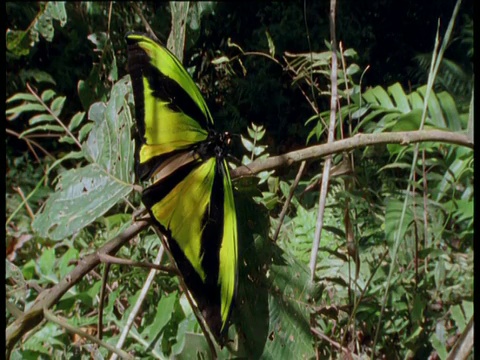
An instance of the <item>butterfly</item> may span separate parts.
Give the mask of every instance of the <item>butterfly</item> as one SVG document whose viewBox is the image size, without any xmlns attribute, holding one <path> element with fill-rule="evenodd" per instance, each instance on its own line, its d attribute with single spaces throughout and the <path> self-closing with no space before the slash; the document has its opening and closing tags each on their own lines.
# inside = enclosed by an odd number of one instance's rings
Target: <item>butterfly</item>
<svg viewBox="0 0 480 360">
<path fill-rule="evenodd" d="M 136 175 L 141 180 L 154 179 L 153 184 L 143 190 L 142 199 L 155 224 L 166 237 L 169 249 L 189 291 L 212 333 L 219 340 L 226 332 L 237 286 L 238 268 L 237 223 L 232 184 L 226 160 L 230 138 L 230 134 L 215 132 L 213 119 L 198 87 L 177 58 L 165 47 L 143 34 L 129 33 L 126 37 L 128 49 L 128 70 L 131 77 L 135 106 L 136 123 L 138 132 L 136 151 Z"/>
</svg>

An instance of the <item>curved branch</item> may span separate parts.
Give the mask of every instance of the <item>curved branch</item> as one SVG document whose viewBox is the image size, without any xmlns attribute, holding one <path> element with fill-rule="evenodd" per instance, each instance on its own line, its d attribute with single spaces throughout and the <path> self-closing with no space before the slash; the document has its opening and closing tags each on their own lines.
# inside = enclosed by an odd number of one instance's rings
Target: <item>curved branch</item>
<svg viewBox="0 0 480 360">
<path fill-rule="evenodd" d="M 296 162 L 324 157 L 331 154 L 343 152 L 366 146 L 382 144 L 398 144 L 405 145 L 422 142 L 437 142 L 453 144 L 468 147 L 473 149 L 475 143 L 465 134 L 439 130 L 420 130 L 416 131 L 399 132 L 366 134 L 358 134 L 352 137 L 331 143 L 318 145 L 261 160 L 254 161 L 246 166 L 241 166 L 231 171 L 231 178 L 251 176 L 262 171 L 270 170 L 285 166 L 289 166 Z"/>
</svg>

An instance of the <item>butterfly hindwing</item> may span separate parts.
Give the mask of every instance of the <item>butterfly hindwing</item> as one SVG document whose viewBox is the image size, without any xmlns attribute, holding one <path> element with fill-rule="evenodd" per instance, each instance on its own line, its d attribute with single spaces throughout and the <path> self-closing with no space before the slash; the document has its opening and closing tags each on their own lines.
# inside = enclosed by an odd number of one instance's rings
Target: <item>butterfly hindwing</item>
<svg viewBox="0 0 480 360">
<path fill-rule="evenodd" d="M 212 118 L 200 91 L 179 61 L 165 48 L 144 35 L 128 34 L 127 39 L 129 55 L 128 63 L 134 94 L 137 127 L 139 134 L 137 160 L 137 174 L 140 179 L 156 178 L 154 183 L 143 191 L 142 200 L 157 225 L 167 237 L 170 250 L 189 290 L 213 333 L 218 340 L 226 328 L 236 289 L 237 279 L 237 227 L 232 185 L 227 165 L 224 159 L 226 144 L 225 136 L 214 131 Z"/>
</svg>

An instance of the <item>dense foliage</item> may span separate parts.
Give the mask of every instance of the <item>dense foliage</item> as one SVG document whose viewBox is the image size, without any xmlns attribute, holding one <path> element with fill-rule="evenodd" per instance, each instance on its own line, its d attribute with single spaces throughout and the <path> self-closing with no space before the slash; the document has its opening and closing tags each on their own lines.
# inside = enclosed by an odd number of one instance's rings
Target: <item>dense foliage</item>
<svg viewBox="0 0 480 360">
<path fill-rule="evenodd" d="M 87 256 L 124 233 L 134 224 L 141 202 L 134 176 L 134 118 L 131 88 L 126 69 L 125 32 L 152 30 L 166 44 L 173 21 L 186 16 L 184 63 L 204 94 L 219 129 L 235 133 L 232 153 L 246 166 L 256 160 L 326 142 L 330 112 L 332 57 L 327 2 L 235 3 L 196 2 L 182 8 L 166 3 L 43 2 L 7 3 L 6 81 L 6 251 L 7 333 L 40 296 L 69 278 Z M 473 148 L 442 143 L 425 142 L 418 145 L 396 144 L 356 147 L 347 153 L 334 153 L 320 245 L 312 282 L 309 266 L 318 218 L 323 159 L 309 160 L 298 183 L 299 163 L 234 181 L 240 240 L 240 280 L 230 336 L 235 342 L 217 351 L 218 356 L 274 359 L 313 358 L 340 358 L 340 353 L 391 359 L 444 358 L 469 329 L 473 314 Z M 440 37 L 445 37 L 455 1 L 356 1 L 338 3 L 335 35 L 340 44 L 338 55 L 336 140 L 362 133 L 375 134 L 433 128 L 473 135 L 473 26 L 471 1 L 463 1 L 433 83 L 428 83 L 438 20 Z M 110 354 L 105 345 L 79 335 L 81 331 L 96 336 L 99 311 L 103 314 L 103 341 L 115 347 L 137 302 L 141 305 L 121 349 L 137 358 L 209 358 L 211 351 L 175 275 L 158 271 L 150 287 L 145 287 L 150 271 L 140 266 L 104 264 L 88 272 L 52 305 L 48 319 L 16 343 L 10 358 L 104 358 Z M 147 228 L 112 255 L 140 263 L 153 262 L 160 250 L 158 236 Z M 102 290 L 102 273 L 108 268 L 108 280 Z M 67 331 L 68 323 L 78 330 Z"/>
</svg>

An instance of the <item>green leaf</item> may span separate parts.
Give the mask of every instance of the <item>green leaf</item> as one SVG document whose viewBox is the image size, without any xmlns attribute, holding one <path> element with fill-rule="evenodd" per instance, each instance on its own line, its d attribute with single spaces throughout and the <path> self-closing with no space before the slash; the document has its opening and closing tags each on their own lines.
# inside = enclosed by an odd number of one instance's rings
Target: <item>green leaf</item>
<svg viewBox="0 0 480 360">
<path fill-rule="evenodd" d="M 368 102 L 380 105 L 384 108 L 389 109 L 395 109 L 395 107 L 388 94 L 381 86 L 376 86 L 376 87 L 365 92 L 364 97 Z"/>
<path fill-rule="evenodd" d="M 433 124 L 439 128 L 447 128 L 446 122 L 444 117 L 443 112 L 437 97 L 435 93 L 432 90 L 428 99 L 428 108 L 429 116 Z M 427 86 L 422 86 L 417 90 L 422 96 L 425 100 Z"/>
<path fill-rule="evenodd" d="M 37 100 L 35 96 L 29 93 L 17 93 L 15 94 L 6 100 L 6 103 L 9 103 L 20 100 L 25 100 L 31 102 L 37 102 Z"/>
<path fill-rule="evenodd" d="M 11 52 L 15 55 L 19 57 L 28 55 L 30 53 L 31 47 L 30 35 L 29 32 L 21 30 L 15 30 L 7 29 L 6 36 L 6 49 Z"/>
<path fill-rule="evenodd" d="M 120 182 L 104 171 L 106 170 L 95 164 L 91 164 L 79 169 L 73 169 L 63 173 L 59 177 L 58 183 L 54 193 L 50 196 L 41 212 L 36 215 L 33 224 L 33 228 L 41 237 L 49 237 L 53 240 L 61 240 L 73 234 L 97 219 L 105 213 L 123 197 L 131 191 L 131 185 Z"/>
<path fill-rule="evenodd" d="M 151 324 L 146 327 L 142 333 L 147 339 L 155 339 L 168 323 L 173 315 L 176 302 L 178 299 L 178 295 L 175 291 L 166 296 L 162 296 L 160 300 L 157 305 L 155 316 Z"/>
<path fill-rule="evenodd" d="M 45 109 L 43 105 L 32 103 L 27 103 L 11 108 L 6 111 L 6 115 L 11 115 L 6 118 L 9 120 L 13 120 L 15 119 L 23 113 L 26 112 L 34 111 L 39 112 L 43 112 Z"/>
<path fill-rule="evenodd" d="M 49 15 L 54 19 L 59 21 L 62 28 L 65 24 L 67 20 L 67 15 L 65 7 L 65 2 L 63 1 L 56 1 L 54 2 L 48 2 L 46 11 L 48 11 Z"/>
<path fill-rule="evenodd" d="M 24 82 L 32 78 L 38 83 L 46 82 L 51 84 L 56 85 L 56 83 L 52 76 L 46 72 L 38 69 L 30 69 L 26 70 L 21 70 L 20 74 L 20 78 L 21 76 L 23 82 Z"/>
<path fill-rule="evenodd" d="M 54 99 L 51 104 L 50 108 L 54 114 L 58 117 L 60 114 L 63 108 L 66 98 L 67 97 L 62 96 Z"/>
<path fill-rule="evenodd" d="M 53 20 L 58 20 L 63 28 L 67 20 L 67 16 L 65 8 L 65 2 L 57 1 L 59 2 L 47 2 L 45 9 L 41 15 L 38 18 L 34 26 L 34 30 L 38 31 L 49 43 L 53 40 L 54 32 Z"/>
<path fill-rule="evenodd" d="M 385 213 L 385 234 L 387 243 L 392 251 L 392 249 L 394 244 L 395 236 L 397 236 L 401 239 L 405 239 L 405 235 L 408 228 L 408 224 L 411 224 L 413 217 L 413 213 L 409 206 L 407 206 L 403 222 L 404 223 L 400 224 L 401 215 L 403 208 L 403 202 L 395 199 L 389 199 L 387 201 Z M 397 235 L 396 234 L 397 232 L 401 232 Z"/>
<path fill-rule="evenodd" d="M 55 118 L 51 115 L 47 113 L 43 113 L 45 114 L 40 114 L 36 115 L 31 118 L 30 117 L 29 123 L 30 125 L 34 125 L 38 123 L 45 122 L 51 122 L 55 121 Z"/>
<path fill-rule="evenodd" d="M 395 102 L 397 110 L 398 109 L 404 113 L 408 113 L 410 110 L 408 99 L 402 87 L 399 83 L 395 83 L 395 84 L 391 86 L 388 88 L 388 92 L 393 98 Z"/>
<path fill-rule="evenodd" d="M 44 248 L 44 249 L 41 256 L 38 261 L 39 271 L 40 269 L 41 274 L 46 275 L 54 274 L 55 262 L 55 249 L 53 248 Z"/>
<path fill-rule="evenodd" d="M 445 116 L 448 129 L 455 131 L 461 131 L 463 127 L 460 116 L 457 109 L 455 101 L 451 95 L 446 92 L 442 92 L 437 95 L 438 99 L 442 110 Z"/>
<path fill-rule="evenodd" d="M 275 56 L 275 46 L 272 38 L 267 29 L 265 32 L 267 38 L 269 51 L 270 56 L 273 57 Z"/>
<path fill-rule="evenodd" d="M 59 177 L 55 192 L 51 195 L 33 221 L 33 229 L 43 237 L 49 237 L 54 240 L 60 240 L 73 234 L 102 216 L 113 206 L 131 192 L 133 179 L 132 172 L 134 155 L 132 142 L 130 133 L 131 119 L 130 111 L 125 99 L 128 91 L 127 82 L 123 79 L 116 83 L 111 93 L 111 98 L 107 104 L 99 103 L 92 105 L 89 114 L 94 123 L 93 127 L 83 147 L 83 153 L 92 163 L 82 168 L 74 169 L 63 172 Z"/>
<path fill-rule="evenodd" d="M 50 89 L 46 90 L 41 94 L 41 98 L 43 102 L 47 102 L 53 98 L 56 94 L 57 93 L 53 90 Z"/>
<path fill-rule="evenodd" d="M 247 151 L 252 152 L 254 148 L 254 143 L 249 140 L 241 136 L 241 140 L 243 145 Z"/>
<path fill-rule="evenodd" d="M 45 358 L 49 358 L 51 355 L 51 347 L 54 345 L 63 347 L 64 343 L 57 338 L 64 334 L 64 330 L 57 325 L 53 323 L 48 323 L 32 334 L 23 344 L 24 348 L 32 351 L 36 351 L 40 353 L 45 355 Z M 37 355 L 36 359 L 37 358 L 44 358 Z"/>
<path fill-rule="evenodd" d="M 94 124 L 90 123 L 87 123 L 79 130 L 78 135 L 78 141 L 82 142 L 85 138 L 89 134 L 92 129 Z"/>
<path fill-rule="evenodd" d="M 20 138 L 22 138 L 31 133 L 44 132 L 49 132 L 60 133 L 64 132 L 64 128 L 58 125 L 54 125 L 44 124 L 46 125 L 41 125 L 34 127 L 30 128 L 23 132 L 20 136 Z"/>
<path fill-rule="evenodd" d="M 80 125 L 84 118 L 85 114 L 85 112 L 77 112 L 72 118 L 69 124 L 68 129 L 71 131 L 73 131 Z"/>
<path fill-rule="evenodd" d="M 75 266 L 69 263 L 73 260 L 77 260 L 79 257 L 79 252 L 77 249 L 73 248 L 69 248 L 66 253 L 64 253 L 61 257 L 58 262 L 58 266 L 59 278 L 63 278 L 75 268 Z"/>
<path fill-rule="evenodd" d="M 26 299 L 28 286 L 23 275 L 22 270 L 11 262 L 6 259 L 5 275 L 6 285 L 6 290 L 7 294 L 6 300 L 16 303 L 20 301 L 24 303 Z M 9 285 L 13 283 L 15 285 Z"/>
<path fill-rule="evenodd" d="M 290 254 L 282 257 L 281 262 L 276 264 L 272 265 L 270 275 L 273 282 L 269 290 L 269 313 L 270 321 L 268 334 L 269 336 L 263 353 L 262 358 L 267 359 L 280 359 L 309 358 L 314 357 L 314 350 L 311 344 L 313 340 L 310 330 L 308 303 L 307 297 L 310 292 L 308 286 L 309 282 L 309 273 L 305 266 L 298 263 Z"/>
<path fill-rule="evenodd" d="M 346 49 L 343 53 L 344 56 L 347 57 L 355 57 L 357 56 L 357 52 L 353 49 L 349 48 L 350 49 Z"/>
<path fill-rule="evenodd" d="M 350 76 L 351 76 L 359 72 L 360 71 L 360 67 L 356 64 L 350 64 L 346 70 L 346 74 Z"/>
</svg>

